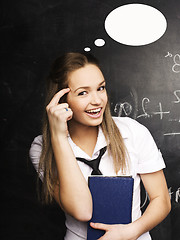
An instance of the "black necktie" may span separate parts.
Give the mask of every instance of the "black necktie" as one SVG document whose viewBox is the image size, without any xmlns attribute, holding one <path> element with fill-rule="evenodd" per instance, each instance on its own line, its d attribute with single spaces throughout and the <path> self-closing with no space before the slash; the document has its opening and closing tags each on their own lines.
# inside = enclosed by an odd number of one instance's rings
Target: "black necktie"
<svg viewBox="0 0 180 240">
<path fill-rule="evenodd" d="M 93 170 L 91 174 L 92 175 L 102 175 L 101 171 L 99 169 L 99 165 L 101 158 L 106 151 L 106 148 L 108 147 L 105 147 L 101 149 L 99 155 L 96 159 L 89 161 L 83 158 L 81 158 L 77 157 L 76 159 L 82 162 L 83 162 L 91 167 Z"/>
</svg>

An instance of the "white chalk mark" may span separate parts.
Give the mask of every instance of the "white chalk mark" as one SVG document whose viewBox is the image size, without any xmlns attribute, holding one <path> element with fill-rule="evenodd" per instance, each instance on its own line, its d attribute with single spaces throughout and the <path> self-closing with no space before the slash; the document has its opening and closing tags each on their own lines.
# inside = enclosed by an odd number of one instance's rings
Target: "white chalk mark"
<svg viewBox="0 0 180 240">
<path fill-rule="evenodd" d="M 171 186 L 168 190 L 170 198 L 171 200 L 172 196 L 170 195 L 173 195 L 174 192 L 172 192 L 172 188 Z"/>
<path fill-rule="evenodd" d="M 140 207 L 142 209 L 148 201 L 149 199 L 148 193 L 145 191 L 146 194 L 144 202 Z"/>
<path fill-rule="evenodd" d="M 180 119 L 173 119 L 171 118 L 167 121 L 172 122 L 180 122 Z"/>
<path fill-rule="evenodd" d="M 169 136 L 180 135 L 180 133 L 176 132 L 178 133 L 168 133 L 162 134 L 165 136 Z"/>
<path fill-rule="evenodd" d="M 101 47 L 105 45 L 105 43 L 104 39 L 96 39 L 94 42 L 94 43 L 97 47 Z"/>
<path fill-rule="evenodd" d="M 162 105 L 160 101 L 159 103 L 159 110 L 161 111 L 157 112 L 153 112 L 153 114 L 157 115 L 158 113 L 160 116 L 161 121 L 163 118 L 163 114 L 169 114 L 170 112 L 171 111 L 163 112 L 162 107 Z"/>
<path fill-rule="evenodd" d="M 175 64 L 172 66 L 172 71 L 176 73 L 179 73 L 180 71 L 180 55 L 178 54 L 174 55 L 174 58 L 173 59 Z"/>
<path fill-rule="evenodd" d="M 149 98 L 145 98 L 147 97 L 143 98 L 142 102 L 142 106 L 143 114 L 142 114 L 136 117 L 138 118 L 143 117 L 147 118 L 151 116 L 146 112 L 145 108 L 145 104 L 150 102 Z"/>
<path fill-rule="evenodd" d="M 90 49 L 92 48 L 86 47 L 85 46 L 84 51 L 88 52 L 92 50 Z"/>
<path fill-rule="evenodd" d="M 176 90 L 175 89 L 174 94 L 177 99 L 177 100 L 172 102 L 176 103 L 180 103 L 180 95 L 179 97 L 177 93 L 180 93 L 180 90 Z"/>
<path fill-rule="evenodd" d="M 108 35 L 114 40 L 122 44 L 133 46 L 139 46 L 149 44 L 156 41 L 161 37 L 162 37 L 166 30 L 167 26 L 167 22 L 165 16 L 158 10 L 148 5 L 142 4 L 125 4 L 115 9 L 109 13 L 105 20 L 105 29 Z"/>
<path fill-rule="evenodd" d="M 128 116 L 130 115 L 132 111 L 132 107 L 130 103 L 126 102 L 123 103 L 118 103 L 115 105 L 114 112 L 116 112 L 117 113 L 118 111 L 118 116 L 119 118 L 122 114 L 123 111 L 127 117 Z"/>
<path fill-rule="evenodd" d="M 169 51 L 168 54 L 164 57 L 172 57 L 173 56 Z"/>
<path fill-rule="evenodd" d="M 178 204 L 180 197 L 180 188 L 178 188 L 178 191 L 177 189 L 176 194 L 175 200 Z"/>
</svg>

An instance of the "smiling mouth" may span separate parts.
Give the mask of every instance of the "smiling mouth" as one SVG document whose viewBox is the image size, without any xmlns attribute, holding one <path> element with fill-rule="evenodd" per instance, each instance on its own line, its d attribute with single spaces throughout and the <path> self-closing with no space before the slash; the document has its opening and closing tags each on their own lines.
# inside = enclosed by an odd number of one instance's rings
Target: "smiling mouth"
<svg viewBox="0 0 180 240">
<path fill-rule="evenodd" d="M 89 115 L 98 116 L 101 112 L 102 108 L 96 108 L 98 109 L 94 109 L 86 111 L 85 112 Z"/>
</svg>

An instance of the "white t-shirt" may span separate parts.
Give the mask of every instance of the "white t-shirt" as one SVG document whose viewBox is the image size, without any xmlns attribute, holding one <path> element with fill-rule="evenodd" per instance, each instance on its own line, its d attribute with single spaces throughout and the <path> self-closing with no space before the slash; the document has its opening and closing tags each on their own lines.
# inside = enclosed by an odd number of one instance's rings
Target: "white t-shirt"
<svg viewBox="0 0 180 240">
<path fill-rule="evenodd" d="M 156 145 L 148 129 L 136 121 L 130 118 L 126 117 L 113 117 L 116 124 L 120 131 L 125 143 L 129 156 L 129 171 L 126 175 L 131 175 L 134 179 L 133 206 L 132 204 L 132 221 L 134 221 L 141 216 L 140 203 L 140 174 L 155 172 L 165 168 L 165 164 L 161 154 Z M 77 240 L 86 239 L 87 231 L 87 223 L 78 221 L 66 213 L 66 222 L 67 232 L 64 240 Z M 104 135 L 101 128 L 99 128 L 98 136 L 96 145 L 91 159 L 89 155 L 88 155 L 73 142 L 69 135 L 68 137 L 69 143 L 74 153 L 75 157 L 79 157 L 84 158 L 90 161 L 96 158 L 99 154 L 100 149 L 107 145 Z M 34 140 L 31 146 L 30 153 L 30 157 L 33 164 L 37 171 L 41 153 L 42 145 L 42 136 L 37 136 Z M 106 151 L 101 159 L 100 163 L 99 168 L 103 175 L 110 176 L 116 176 L 113 165 L 113 160 Z M 91 175 L 92 168 L 86 164 L 82 162 L 78 161 L 79 166 L 86 180 L 88 180 L 88 176 Z M 137 239 L 140 240 L 147 240 L 151 239 L 151 238 L 148 232 Z M 43 180 L 43 173 L 41 173 L 40 179 Z"/>
</svg>

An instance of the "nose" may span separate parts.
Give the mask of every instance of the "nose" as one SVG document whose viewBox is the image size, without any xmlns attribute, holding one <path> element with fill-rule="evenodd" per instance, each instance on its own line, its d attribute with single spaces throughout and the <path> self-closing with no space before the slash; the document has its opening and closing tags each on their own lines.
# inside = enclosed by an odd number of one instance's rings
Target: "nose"
<svg viewBox="0 0 180 240">
<path fill-rule="evenodd" d="M 98 92 L 96 92 L 92 94 L 91 99 L 91 104 L 94 105 L 100 105 L 101 103 L 101 98 Z"/>
</svg>

